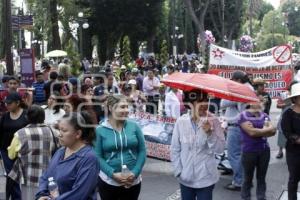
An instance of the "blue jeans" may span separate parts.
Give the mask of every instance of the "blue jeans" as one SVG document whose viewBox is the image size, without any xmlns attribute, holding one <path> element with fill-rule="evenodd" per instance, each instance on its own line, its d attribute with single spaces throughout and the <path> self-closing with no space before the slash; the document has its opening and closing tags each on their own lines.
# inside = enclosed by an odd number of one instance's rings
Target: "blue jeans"
<svg viewBox="0 0 300 200">
<path fill-rule="evenodd" d="M 185 186 L 181 184 L 180 185 L 182 200 L 212 200 L 213 194 L 214 185 L 208 187 L 202 188 L 192 188 Z"/>
<path fill-rule="evenodd" d="M 21 192 L 20 185 L 14 181 L 10 178 L 8 176 L 6 186 L 6 197 L 8 200 L 10 196 L 12 200 L 21 200 Z M 6 173 L 9 174 L 9 173 L 13 167 L 14 161 L 9 159 L 8 154 L 8 152 L 0 149 L 2 157 L 5 167 Z"/>
<path fill-rule="evenodd" d="M 239 127 L 235 126 L 229 126 L 227 130 L 227 143 L 228 159 L 232 168 L 233 172 L 233 179 L 232 184 L 233 184 L 237 186 L 241 186 L 242 185 L 243 177 L 243 171 L 241 161 L 241 131 Z"/>
</svg>

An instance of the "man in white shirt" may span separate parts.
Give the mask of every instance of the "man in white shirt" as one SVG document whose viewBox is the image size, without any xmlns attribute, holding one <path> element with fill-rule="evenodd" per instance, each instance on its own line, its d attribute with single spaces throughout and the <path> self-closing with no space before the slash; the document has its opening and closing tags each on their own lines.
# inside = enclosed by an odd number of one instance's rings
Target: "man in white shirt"
<svg viewBox="0 0 300 200">
<path fill-rule="evenodd" d="M 146 112 L 153 114 L 157 114 L 158 112 L 159 93 L 160 82 L 158 78 L 153 76 L 155 75 L 154 74 L 153 69 L 149 69 L 147 73 L 149 75 L 143 79 L 143 90 L 147 99 L 148 102 L 146 106 Z"/>
<path fill-rule="evenodd" d="M 166 94 L 165 103 L 165 112 L 167 117 L 170 117 L 175 118 L 175 119 L 180 117 L 180 102 L 176 94 L 178 90 L 174 88 L 173 88 Z"/>
</svg>

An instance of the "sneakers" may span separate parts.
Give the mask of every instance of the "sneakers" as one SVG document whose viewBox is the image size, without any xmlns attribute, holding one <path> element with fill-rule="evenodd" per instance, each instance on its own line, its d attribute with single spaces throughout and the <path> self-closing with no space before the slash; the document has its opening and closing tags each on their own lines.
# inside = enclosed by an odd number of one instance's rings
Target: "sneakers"
<svg viewBox="0 0 300 200">
<path fill-rule="evenodd" d="M 229 184 L 225 186 L 225 189 L 232 191 L 241 191 L 241 187 L 240 186 L 232 185 L 234 184 Z"/>
<path fill-rule="evenodd" d="M 283 152 L 279 152 L 276 156 L 277 159 L 279 159 L 283 158 Z"/>
</svg>

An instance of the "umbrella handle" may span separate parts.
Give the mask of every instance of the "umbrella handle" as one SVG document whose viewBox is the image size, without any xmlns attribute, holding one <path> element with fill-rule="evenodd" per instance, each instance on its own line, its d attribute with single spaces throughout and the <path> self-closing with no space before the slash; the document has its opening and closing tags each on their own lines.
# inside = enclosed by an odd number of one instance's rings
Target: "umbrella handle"
<svg viewBox="0 0 300 200">
<path fill-rule="evenodd" d="M 206 117 L 206 122 L 208 119 L 209 107 L 210 105 L 211 97 L 209 95 L 208 102 L 208 107 Z"/>
</svg>

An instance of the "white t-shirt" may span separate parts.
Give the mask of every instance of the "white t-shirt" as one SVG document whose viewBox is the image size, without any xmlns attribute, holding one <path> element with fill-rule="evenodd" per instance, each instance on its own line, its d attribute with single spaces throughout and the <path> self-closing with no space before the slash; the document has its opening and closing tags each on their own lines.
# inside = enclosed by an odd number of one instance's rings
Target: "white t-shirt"
<svg viewBox="0 0 300 200">
<path fill-rule="evenodd" d="M 167 93 L 165 99 L 165 112 L 167 117 L 178 118 L 180 117 L 180 102 L 178 98 L 174 92 L 172 91 L 171 91 Z"/>
<path fill-rule="evenodd" d="M 59 110 L 59 112 L 54 114 L 54 110 L 49 108 L 46 108 L 45 111 L 45 124 L 50 125 L 54 125 L 58 123 L 58 119 L 59 120 L 65 115 L 65 111 L 62 109 Z"/>
</svg>

